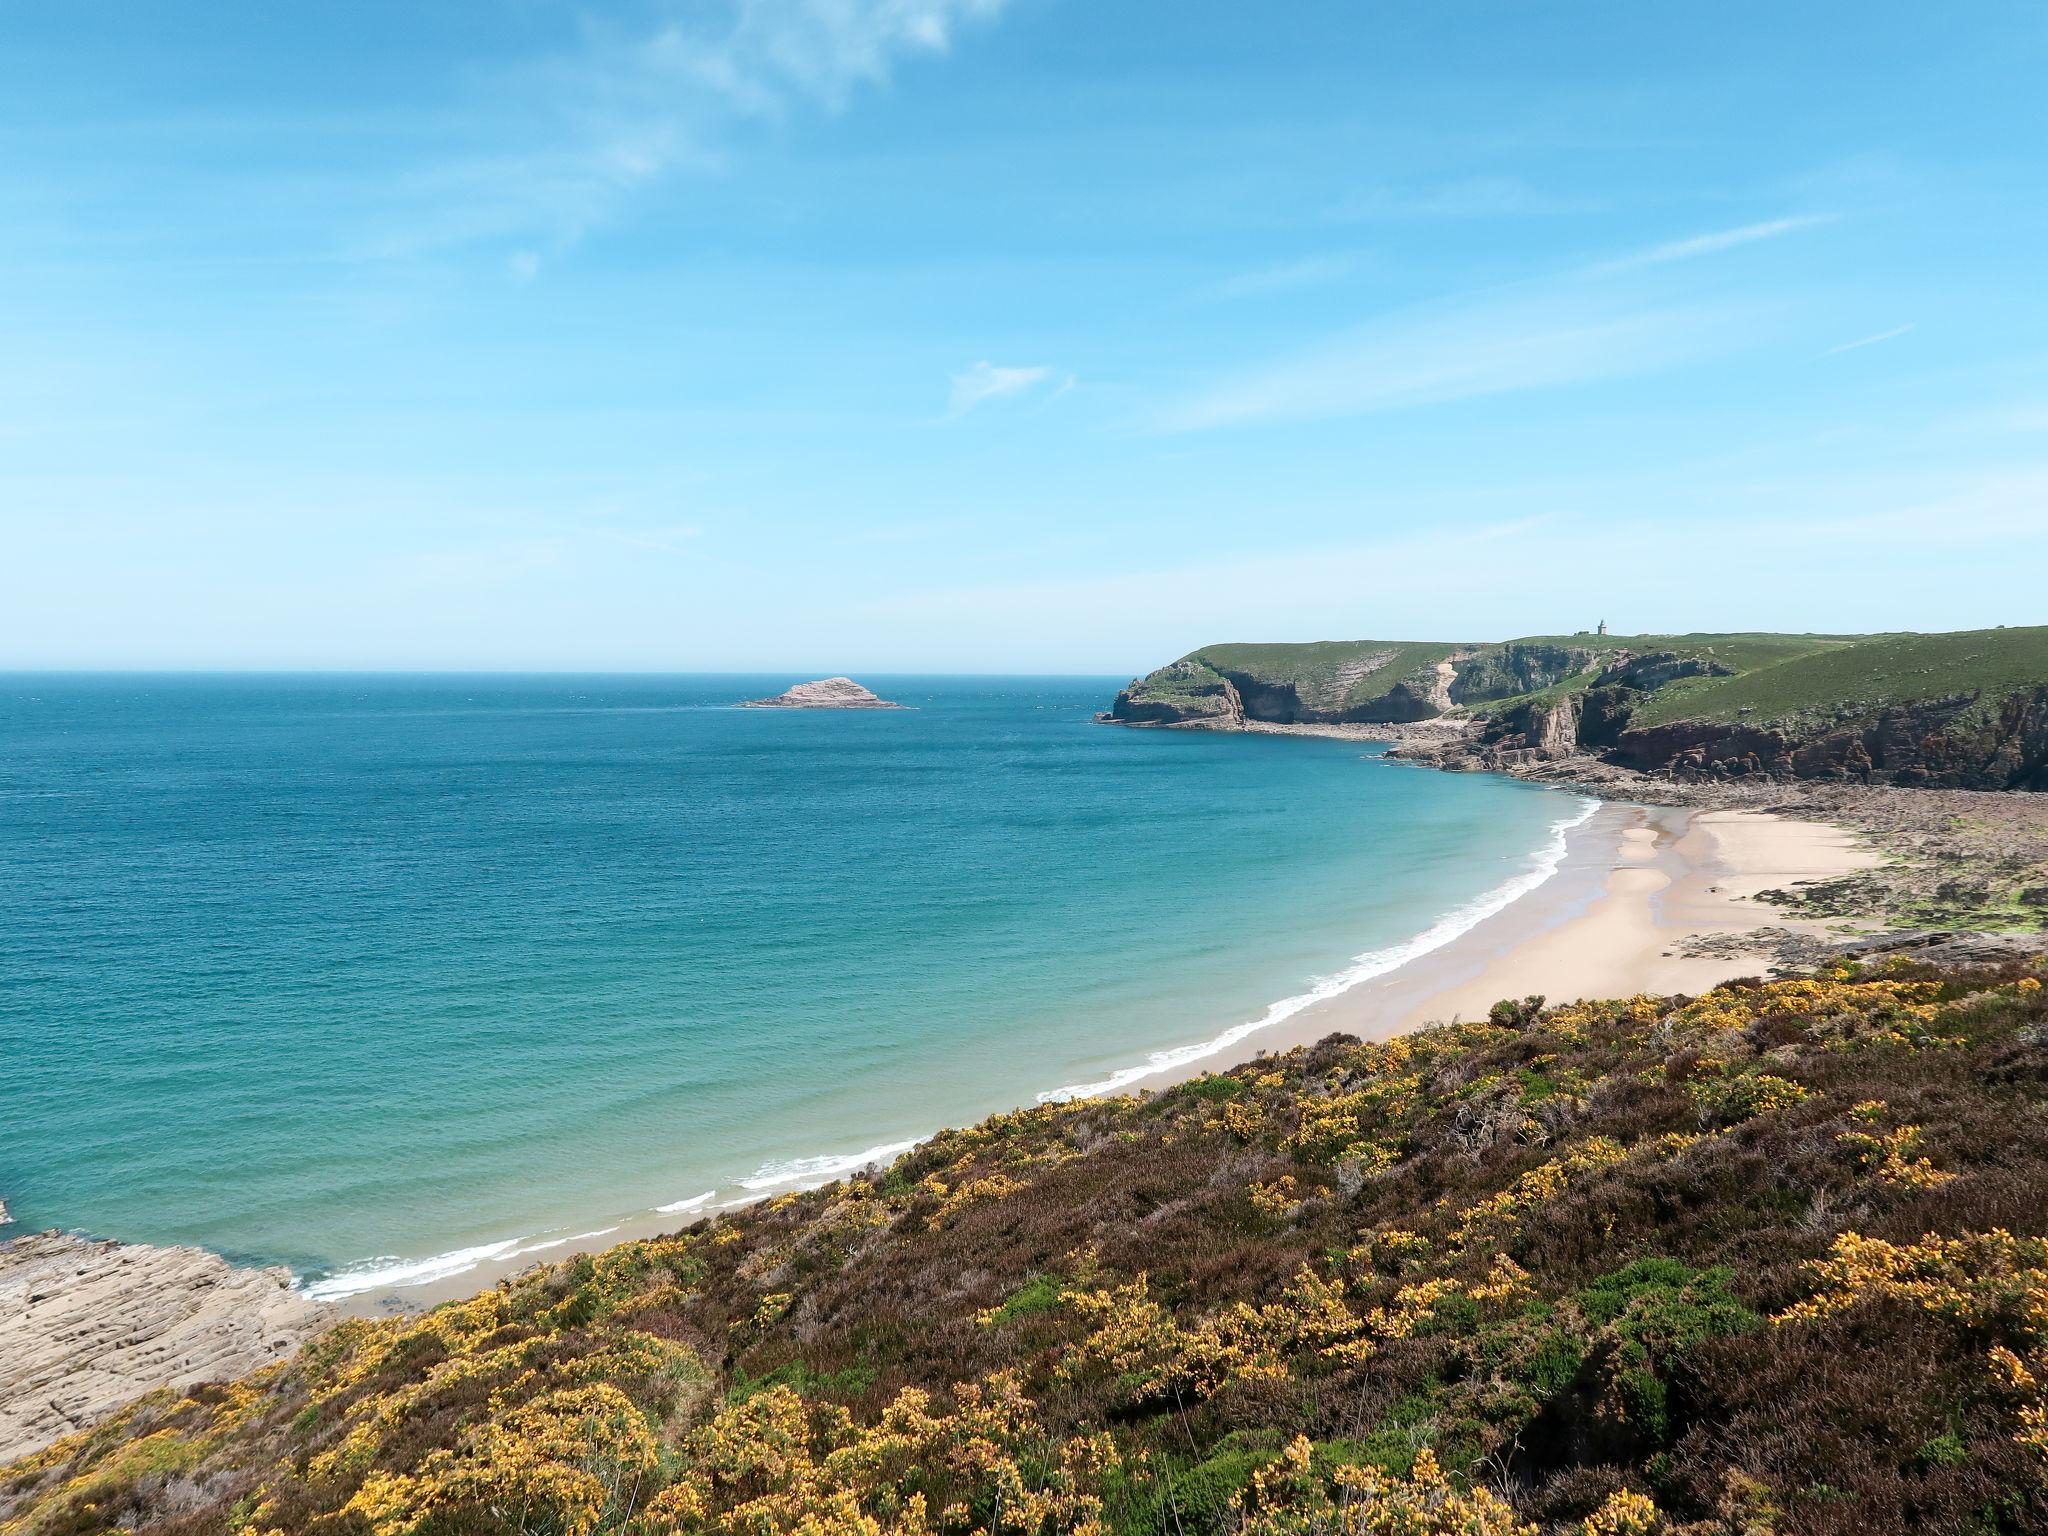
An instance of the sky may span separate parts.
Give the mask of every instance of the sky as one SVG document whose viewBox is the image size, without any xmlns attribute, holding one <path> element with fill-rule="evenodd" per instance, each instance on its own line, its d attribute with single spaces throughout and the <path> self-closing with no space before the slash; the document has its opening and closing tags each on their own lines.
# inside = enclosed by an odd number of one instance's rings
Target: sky
<svg viewBox="0 0 2048 1536">
<path fill-rule="evenodd" d="M 2025 3 L 1646 4 L 1639 0 L 1231 0 L 360 0 L 334 7 L 251 0 L 0 0 L 0 668 L 354 668 L 1136 673 L 1213 641 L 1380 637 L 1476 640 L 1610 624 L 1616 631 L 1940 629 L 2048 621 L 2048 9 Z"/>
</svg>

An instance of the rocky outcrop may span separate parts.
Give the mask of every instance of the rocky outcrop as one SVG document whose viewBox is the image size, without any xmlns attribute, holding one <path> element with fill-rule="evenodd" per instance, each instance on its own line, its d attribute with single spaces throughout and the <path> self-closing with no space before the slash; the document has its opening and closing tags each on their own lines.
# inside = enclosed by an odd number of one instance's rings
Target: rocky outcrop
<svg viewBox="0 0 2048 1536">
<path fill-rule="evenodd" d="M 1320 682 L 1309 699 L 1294 680 L 1265 677 L 1254 671 L 1191 656 L 1131 682 L 1118 695 L 1104 718 L 1114 723 L 1234 729 L 1251 724 L 1275 725 L 1411 723 L 1435 718 L 1453 707 L 1456 670 L 1450 658 L 1421 667 L 1362 700 L 1346 697 L 1356 681 L 1385 666 L 1391 653 L 1372 651 Z"/>
<path fill-rule="evenodd" d="M 1233 663 L 1233 646 L 1195 653 L 1133 682 L 1120 692 L 1105 718 L 1118 723 L 1239 728 L 1249 723 L 1286 725 L 1409 724 L 1434 719 L 1468 705 L 1507 699 L 1551 688 L 1598 665 L 1602 653 L 1583 647 L 1539 641 L 1512 641 L 1497 645 L 1444 647 L 1433 657 L 1415 658 L 1412 647 L 1402 675 L 1393 675 L 1399 647 L 1371 645 L 1335 669 L 1300 680 Z M 1368 678 L 1374 691 L 1363 697 L 1353 696 Z"/>
<path fill-rule="evenodd" d="M 1579 714 L 1576 700 L 1571 694 L 1544 700 L 1532 700 L 1506 710 L 1485 726 L 1478 736 L 1457 744 L 1463 749 L 1484 752 L 1486 767 L 1505 768 L 1564 758 L 1579 752 Z"/>
<path fill-rule="evenodd" d="M 1239 728 L 1246 722 L 1243 702 L 1235 686 L 1227 679 L 1194 659 L 1184 659 L 1141 679 L 1135 679 L 1118 693 L 1105 718 L 1120 723 L 1138 725 L 1212 726 L 1219 728 Z"/>
<path fill-rule="evenodd" d="M 741 707 L 752 708 L 868 709 L 899 709 L 905 706 L 881 699 L 863 686 L 844 676 L 836 676 L 796 685 L 780 695 L 770 698 L 744 701 Z"/>
<path fill-rule="evenodd" d="M 1684 636 L 1640 652 L 1539 639 L 1460 647 L 1383 642 L 1215 646 L 1134 682 L 1119 694 L 1108 718 L 1124 723 L 1233 727 L 1433 724 L 1431 737 L 1400 742 L 1395 754 L 1449 768 L 1482 768 L 1552 776 L 1566 762 L 1698 782 L 1754 777 L 1978 789 L 2048 789 L 2048 630 L 2000 630 L 1932 636 L 1881 636 L 1802 651 L 1807 636 Z"/>
<path fill-rule="evenodd" d="M 30 1453 L 152 1390 L 233 1378 L 291 1354 L 307 1337 L 331 1320 L 331 1310 L 293 1290 L 288 1269 L 242 1269 L 203 1249 L 96 1242 L 53 1231 L 0 1241 L 0 1464 Z"/>
<path fill-rule="evenodd" d="M 1981 708 L 1973 695 L 1897 706 L 1857 720 L 1816 722 L 1683 720 L 1621 731 L 1613 757 L 1629 767 L 1667 772 L 1678 778 L 1763 775 L 1951 788 L 2048 790 L 2048 685 L 2009 696 L 1994 707 Z"/>
<path fill-rule="evenodd" d="M 1625 652 L 1619 654 L 1605 666 L 1595 680 L 1594 686 L 1619 686 L 1647 693 L 1682 678 L 1733 675 L 1732 669 L 1709 658 L 1666 651 L 1637 655 Z"/>
<path fill-rule="evenodd" d="M 1594 667 L 1600 655 L 1587 648 L 1515 641 L 1462 655 L 1453 662 L 1455 677 L 1447 693 L 1452 704 L 1479 703 L 1515 697 L 1551 688 Z"/>
</svg>

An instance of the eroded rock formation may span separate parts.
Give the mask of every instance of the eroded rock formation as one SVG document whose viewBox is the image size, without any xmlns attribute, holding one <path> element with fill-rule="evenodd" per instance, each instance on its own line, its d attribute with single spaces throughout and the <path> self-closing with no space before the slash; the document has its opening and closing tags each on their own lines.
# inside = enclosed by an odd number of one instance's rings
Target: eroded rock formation
<svg viewBox="0 0 2048 1536">
<path fill-rule="evenodd" d="M 30 1453 L 160 1386 L 182 1387 L 232 1378 L 289 1355 L 304 1339 L 331 1320 L 331 1310 L 292 1289 L 289 1270 L 236 1268 L 207 1250 L 93 1241 L 54 1231 L 0 1241 L 0 1464 Z"/>
</svg>

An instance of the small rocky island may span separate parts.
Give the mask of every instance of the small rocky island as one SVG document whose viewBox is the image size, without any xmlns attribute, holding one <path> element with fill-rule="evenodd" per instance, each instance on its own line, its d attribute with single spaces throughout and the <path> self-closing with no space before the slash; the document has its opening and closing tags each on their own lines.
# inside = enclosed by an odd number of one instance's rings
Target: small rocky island
<svg viewBox="0 0 2048 1536">
<path fill-rule="evenodd" d="M 744 701 L 740 707 L 755 708 L 853 709 L 900 709 L 906 706 L 882 699 L 863 686 L 843 675 L 797 684 L 780 695 L 770 698 Z"/>
</svg>

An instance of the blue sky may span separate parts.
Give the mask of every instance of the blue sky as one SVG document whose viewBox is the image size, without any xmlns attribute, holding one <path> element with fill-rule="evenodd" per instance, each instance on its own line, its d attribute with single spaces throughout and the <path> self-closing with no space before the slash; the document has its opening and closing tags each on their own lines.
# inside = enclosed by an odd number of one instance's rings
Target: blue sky
<svg viewBox="0 0 2048 1536">
<path fill-rule="evenodd" d="M 1291 3 L 1276 7 L 1141 0 L 445 0 L 437 5 L 5 0 L 0 35 L 0 665 L 1137 671 L 1210 640 L 1390 636 L 1466 639 L 1578 628 L 1940 628 L 2048 621 L 2048 14 L 2037 4 Z"/>
</svg>

